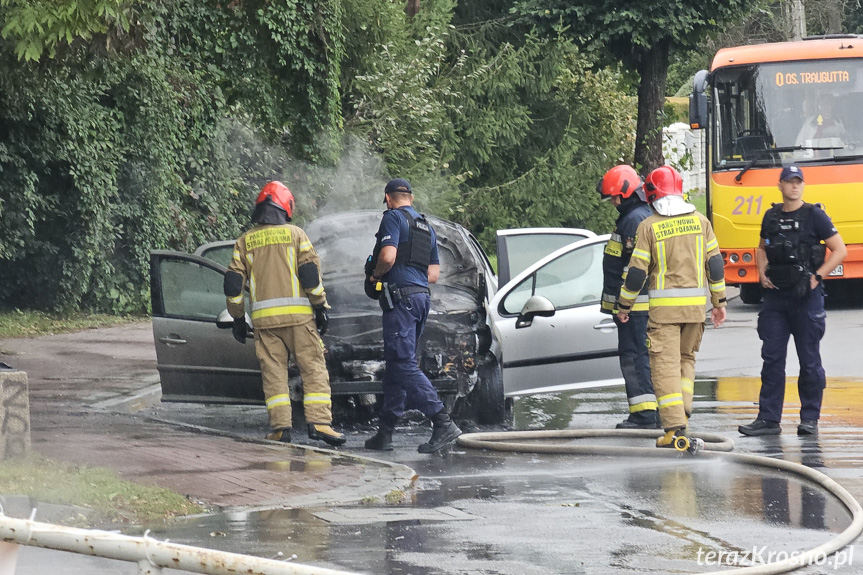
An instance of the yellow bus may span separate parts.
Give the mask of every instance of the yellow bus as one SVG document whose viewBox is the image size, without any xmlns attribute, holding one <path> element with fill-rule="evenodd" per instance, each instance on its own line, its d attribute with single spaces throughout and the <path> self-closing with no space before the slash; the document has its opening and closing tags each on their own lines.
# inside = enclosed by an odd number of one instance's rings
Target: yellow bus
<svg viewBox="0 0 863 575">
<path fill-rule="evenodd" d="M 848 246 L 848 258 L 826 279 L 863 278 L 863 36 L 834 35 L 791 42 L 741 46 L 718 50 L 709 69 L 696 74 L 690 101 L 690 127 L 706 130 L 707 211 L 713 225 L 725 263 L 726 284 L 740 286 L 741 299 L 746 303 L 757 303 L 762 298 L 755 258 L 761 223 L 765 211 L 782 198 L 777 186 L 780 169 L 793 162 L 803 168 L 806 186 L 804 200 L 822 204 Z"/>
</svg>

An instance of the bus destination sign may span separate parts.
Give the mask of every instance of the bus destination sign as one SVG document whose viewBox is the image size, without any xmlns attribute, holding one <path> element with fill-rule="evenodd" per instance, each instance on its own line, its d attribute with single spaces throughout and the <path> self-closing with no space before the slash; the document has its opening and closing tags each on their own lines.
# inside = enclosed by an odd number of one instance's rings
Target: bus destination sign
<svg viewBox="0 0 863 575">
<path fill-rule="evenodd" d="M 822 70 L 820 71 L 782 72 L 777 72 L 775 76 L 776 86 L 781 87 L 791 85 L 802 85 L 847 84 L 851 82 L 852 78 L 852 74 L 847 70 Z"/>
</svg>

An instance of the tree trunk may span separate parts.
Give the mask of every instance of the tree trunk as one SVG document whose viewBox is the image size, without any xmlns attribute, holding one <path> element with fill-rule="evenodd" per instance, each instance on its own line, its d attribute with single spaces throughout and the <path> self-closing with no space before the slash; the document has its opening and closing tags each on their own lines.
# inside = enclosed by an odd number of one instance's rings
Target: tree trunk
<svg viewBox="0 0 863 575">
<path fill-rule="evenodd" d="M 803 0 L 790 0 L 789 7 L 790 31 L 791 35 L 790 40 L 798 41 L 807 35 L 806 26 L 806 20 Z"/>
<path fill-rule="evenodd" d="M 640 78 L 638 90 L 638 112 L 634 160 L 636 168 L 643 176 L 664 164 L 662 145 L 662 132 L 669 58 L 669 41 L 661 41 L 643 52 L 638 64 L 638 71 Z"/>
<path fill-rule="evenodd" d="M 408 0 L 405 9 L 406 13 L 411 20 L 419 11 L 420 5 L 420 0 Z"/>
</svg>

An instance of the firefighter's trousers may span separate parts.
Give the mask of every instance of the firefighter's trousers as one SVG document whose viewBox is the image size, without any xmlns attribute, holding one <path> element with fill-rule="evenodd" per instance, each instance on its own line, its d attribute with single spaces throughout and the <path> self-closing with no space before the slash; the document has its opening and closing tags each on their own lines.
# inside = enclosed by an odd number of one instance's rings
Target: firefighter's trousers
<svg viewBox="0 0 863 575">
<path fill-rule="evenodd" d="M 332 424 L 330 384 L 323 351 L 323 344 L 315 326 L 314 320 L 310 318 L 308 322 L 294 326 L 266 329 L 255 329 L 255 346 L 262 373 L 264 395 L 272 429 L 288 428 L 292 427 L 292 414 L 288 380 L 288 360 L 292 353 L 299 368 L 303 384 L 304 396 L 303 400 L 305 416 L 308 423 Z"/>
<path fill-rule="evenodd" d="M 660 422 L 665 431 L 686 427 L 688 418 L 691 414 L 695 371 L 695 353 L 699 348 L 704 330 L 704 323 L 657 323 L 651 320 L 648 324 L 647 333 L 652 379 L 657 399 Z"/>
</svg>

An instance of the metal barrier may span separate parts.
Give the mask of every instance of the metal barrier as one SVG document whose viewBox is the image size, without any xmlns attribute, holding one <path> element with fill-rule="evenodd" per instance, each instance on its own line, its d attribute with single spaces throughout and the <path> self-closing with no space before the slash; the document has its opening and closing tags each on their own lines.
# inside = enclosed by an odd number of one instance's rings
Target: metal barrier
<svg viewBox="0 0 863 575">
<path fill-rule="evenodd" d="M 22 519 L 6 517 L 0 510 L 0 575 L 14 575 L 15 560 L 4 560 L 4 550 L 7 557 L 11 553 L 9 544 L 26 545 L 137 563 L 138 575 L 161 575 L 166 568 L 210 575 L 236 575 L 240 573 L 247 575 L 356 575 L 347 572 L 190 546 L 155 540 L 148 536 L 149 530 L 141 537 L 133 537 L 105 531 L 74 528 Z"/>
</svg>

